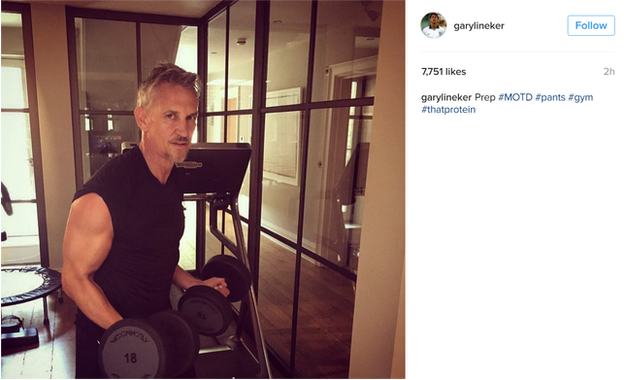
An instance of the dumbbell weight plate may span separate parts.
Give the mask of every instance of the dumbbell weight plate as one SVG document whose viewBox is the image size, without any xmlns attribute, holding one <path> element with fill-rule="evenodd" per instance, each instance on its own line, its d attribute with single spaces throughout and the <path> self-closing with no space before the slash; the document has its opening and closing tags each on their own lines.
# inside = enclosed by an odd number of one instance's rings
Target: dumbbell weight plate
<svg viewBox="0 0 624 380">
<path fill-rule="evenodd" d="M 178 310 L 191 319 L 200 333 L 209 336 L 217 336 L 225 332 L 231 323 L 233 318 L 231 306 L 224 296 L 213 288 L 206 286 L 195 286 L 188 289 L 178 303 Z"/>
<path fill-rule="evenodd" d="M 109 378 L 160 378 L 164 376 L 165 368 L 164 352 L 158 347 L 163 347 L 164 343 L 156 330 L 145 320 L 129 318 L 120 320 L 111 326 L 103 335 L 99 349 L 99 362 L 101 371 Z"/>
<path fill-rule="evenodd" d="M 202 270 L 201 277 L 204 280 L 214 277 L 218 277 L 225 278 L 230 292 L 227 298 L 229 302 L 236 302 L 241 300 L 246 295 L 250 288 L 251 282 L 251 276 L 249 271 L 243 263 L 234 257 L 225 255 L 218 255 L 211 258 L 206 264 Z"/>
<path fill-rule="evenodd" d="M 199 339 L 197 331 L 187 317 L 178 311 L 167 310 L 162 312 L 156 313 L 145 319 L 124 319 L 111 326 L 102 337 L 99 355 L 100 367 L 105 375 L 111 378 L 147 378 L 176 377 L 187 371 L 194 363 L 199 351 Z"/>
<path fill-rule="evenodd" d="M 151 315 L 148 319 L 149 323 L 161 334 L 165 346 L 163 346 L 165 361 L 165 376 L 169 378 L 174 378 L 178 377 L 191 368 L 194 364 L 199 352 L 199 339 L 198 332 L 191 320 L 182 313 L 172 310 L 167 310 Z"/>
</svg>

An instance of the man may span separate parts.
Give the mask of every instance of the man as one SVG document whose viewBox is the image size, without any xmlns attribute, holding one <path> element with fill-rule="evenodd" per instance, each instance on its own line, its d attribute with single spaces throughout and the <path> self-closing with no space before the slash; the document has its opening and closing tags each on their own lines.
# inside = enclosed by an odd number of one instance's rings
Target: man
<svg viewBox="0 0 624 380">
<path fill-rule="evenodd" d="M 170 64 L 159 64 L 139 87 L 135 119 L 143 134 L 138 147 L 112 160 L 96 173 L 74 197 L 67 223 L 63 250 L 64 264 L 62 274 L 63 289 L 76 303 L 79 308 L 76 319 L 76 378 L 93 378 L 100 377 L 97 361 L 98 340 L 106 329 L 123 318 L 141 318 L 171 307 L 169 295 L 172 282 L 183 289 L 196 285 L 212 286 L 226 296 L 230 293 L 223 278 L 214 278 L 204 281 L 195 278 L 178 266 L 179 254 L 178 245 L 184 229 L 182 197 L 173 163 L 184 160 L 190 148 L 190 140 L 195 130 L 198 111 L 199 84 L 197 75 Z"/>
<path fill-rule="evenodd" d="M 432 13 L 429 15 L 430 25 L 424 28 L 423 32 L 427 37 L 432 38 L 437 38 L 441 36 L 445 33 L 445 28 L 439 25 L 440 21 L 440 16 L 436 13 Z"/>
</svg>

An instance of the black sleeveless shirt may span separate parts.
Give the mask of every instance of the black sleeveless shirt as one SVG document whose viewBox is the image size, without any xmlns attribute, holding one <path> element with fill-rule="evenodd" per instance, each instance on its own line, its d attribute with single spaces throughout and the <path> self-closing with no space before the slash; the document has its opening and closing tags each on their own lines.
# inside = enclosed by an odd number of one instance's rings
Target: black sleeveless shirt
<svg viewBox="0 0 624 380">
<path fill-rule="evenodd" d="M 108 207 L 112 219 L 114 238 L 110 252 L 105 260 L 94 276 L 94 280 L 102 289 L 114 308 L 125 318 L 145 317 L 162 310 L 171 308 L 169 294 L 174 272 L 179 259 L 179 242 L 184 230 L 184 218 L 182 202 L 183 195 L 179 185 L 178 175 L 175 166 L 166 184 L 162 184 L 152 175 L 139 148 L 135 148 L 113 159 L 98 171 L 75 196 L 74 200 L 88 193 L 96 193 L 102 197 Z"/>
</svg>

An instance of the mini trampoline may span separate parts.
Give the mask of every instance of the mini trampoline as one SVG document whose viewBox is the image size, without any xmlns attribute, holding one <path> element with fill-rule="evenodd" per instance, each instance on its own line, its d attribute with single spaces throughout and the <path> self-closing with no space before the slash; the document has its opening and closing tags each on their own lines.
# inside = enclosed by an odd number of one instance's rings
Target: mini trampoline
<svg viewBox="0 0 624 380">
<path fill-rule="evenodd" d="M 20 321 L 18 324 L 0 325 L 0 348 L 14 347 L 26 344 L 35 344 L 39 342 L 36 328 L 30 327 L 25 329 L 22 325 L 22 320 L 12 315 L 2 318 L 2 307 L 14 305 L 35 300 L 38 298 L 43 298 L 43 323 L 47 326 L 50 322 L 48 315 L 48 307 L 47 296 L 61 288 L 61 274 L 53 269 L 38 267 L 30 267 L 12 268 L 0 268 L 0 320 L 12 319 Z M 63 301 L 62 295 L 58 302 Z"/>
</svg>

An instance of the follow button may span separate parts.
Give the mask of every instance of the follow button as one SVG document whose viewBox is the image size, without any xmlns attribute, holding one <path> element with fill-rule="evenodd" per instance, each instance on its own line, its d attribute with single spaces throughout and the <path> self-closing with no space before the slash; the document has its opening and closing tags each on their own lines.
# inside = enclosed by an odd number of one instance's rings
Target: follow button
<svg viewBox="0 0 624 380">
<path fill-rule="evenodd" d="M 611 15 L 570 15 L 568 18 L 568 36 L 611 36 L 615 35 L 615 16 Z"/>
</svg>

